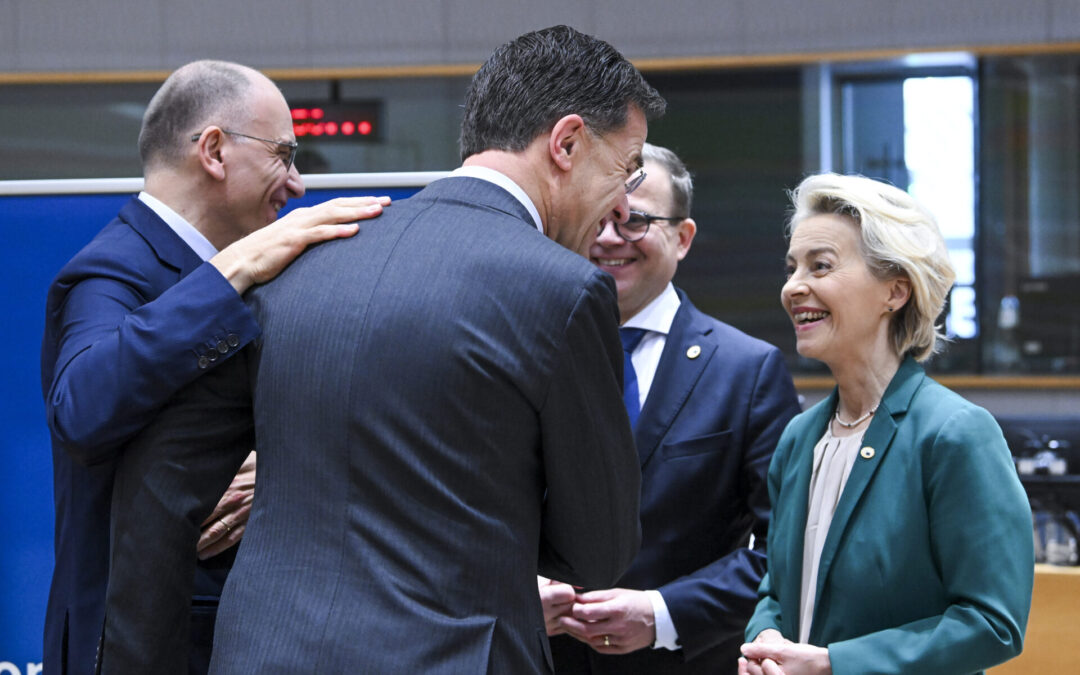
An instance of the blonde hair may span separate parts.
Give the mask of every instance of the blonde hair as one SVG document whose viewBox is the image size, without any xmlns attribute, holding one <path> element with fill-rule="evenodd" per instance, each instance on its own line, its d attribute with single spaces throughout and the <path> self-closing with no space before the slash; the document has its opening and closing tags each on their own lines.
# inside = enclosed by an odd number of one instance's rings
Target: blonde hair
<svg viewBox="0 0 1080 675">
<path fill-rule="evenodd" d="M 923 361 L 939 350 L 945 338 L 934 323 L 942 311 L 955 277 L 943 237 L 932 214 L 906 192 L 888 184 L 864 177 L 826 173 L 806 177 L 790 195 L 794 210 L 786 231 L 789 237 L 801 221 L 816 215 L 831 214 L 848 216 L 860 231 L 860 251 L 873 276 L 883 280 L 905 277 L 910 281 L 911 291 L 908 302 L 891 318 L 890 336 L 893 347 L 900 356 L 911 354 L 917 361 Z"/>
</svg>

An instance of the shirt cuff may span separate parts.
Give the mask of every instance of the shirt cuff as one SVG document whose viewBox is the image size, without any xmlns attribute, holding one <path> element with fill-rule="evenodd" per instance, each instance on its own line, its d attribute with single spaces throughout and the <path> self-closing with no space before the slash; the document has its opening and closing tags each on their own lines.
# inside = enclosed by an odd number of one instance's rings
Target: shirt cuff
<svg viewBox="0 0 1080 675">
<path fill-rule="evenodd" d="M 681 648 L 678 644 L 678 635 L 671 618 L 669 611 L 661 593 L 655 590 L 646 590 L 645 592 L 652 605 L 654 616 L 654 622 L 656 638 L 652 649 L 660 649 L 677 650 Z"/>
</svg>

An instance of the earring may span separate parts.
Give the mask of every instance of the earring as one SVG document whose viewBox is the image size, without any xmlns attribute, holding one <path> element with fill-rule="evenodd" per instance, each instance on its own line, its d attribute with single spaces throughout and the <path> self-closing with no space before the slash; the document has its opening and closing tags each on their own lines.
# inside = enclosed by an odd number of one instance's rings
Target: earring
<svg viewBox="0 0 1080 675">
<path fill-rule="evenodd" d="M 890 306 L 890 307 L 887 308 L 890 313 L 894 311 L 894 308 Z"/>
</svg>

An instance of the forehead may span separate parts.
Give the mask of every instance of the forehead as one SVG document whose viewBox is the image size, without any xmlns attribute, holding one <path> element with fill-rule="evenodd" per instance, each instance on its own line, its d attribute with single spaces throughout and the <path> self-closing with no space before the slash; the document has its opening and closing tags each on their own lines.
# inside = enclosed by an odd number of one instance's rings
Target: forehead
<svg viewBox="0 0 1080 675">
<path fill-rule="evenodd" d="M 248 111 L 251 116 L 251 121 L 255 128 L 267 134 L 270 139 L 289 140 L 293 139 L 291 112 L 285 98 L 272 82 L 264 78 L 255 78 L 248 104 Z"/>
<path fill-rule="evenodd" d="M 644 168 L 647 177 L 636 190 L 628 196 L 631 209 L 648 211 L 653 215 L 671 215 L 666 213 L 652 213 L 655 208 L 665 209 L 671 206 L 672 198 L 671 177 L 667 170 L 660 164 L 650 161 L 645 161 Z"/>
<path fill-rule="evenodd" d="M 789 258 L 825 250 L 833 251 L 839 255 L 857 254 L 859 230 L 857 225 L 850 217 L 836 214 L 819 214 L 805 219 L 797 223 L 790 239 L 788 252 Z"/>
</svg>

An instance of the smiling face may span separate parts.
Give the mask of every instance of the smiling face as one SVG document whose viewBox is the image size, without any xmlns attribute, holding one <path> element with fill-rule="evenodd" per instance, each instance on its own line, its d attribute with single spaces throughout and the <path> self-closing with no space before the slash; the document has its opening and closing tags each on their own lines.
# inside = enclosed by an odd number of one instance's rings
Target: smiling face
<svg viewBox="0 0 1080 675">
<path fill-rule="evenodd" d="M 678 221 L 652 221 L 644 238 L 634 242 L 626 242 L 616 232 L 609 217 L 601 221 L 600 231 L 589 250 L 589 258 L 596 265 L 613 276 L 616 282 L 621 321 L 625 322 L 638 313 L 661 293 L 674 276 L 679 262 L 684 259 L 690 248 L 696 229 L 694 221 L 688 218 Z M 674 213 L 670 175 L 664 166 L 648 160 L 645 164 L 646 179 L 629 197 L 629 208 L 655 216 L 670 217 L 687 215 Z"/>
<path fill-rule="evenodd" d="M 226 155 L 226 208 L 231 230 L 238 239 L 276 220 L 279 212 L 290 198 L 298 198 L 304 194 L 304 186 L 295 166 L 287 168 L 283 160 L 288 154 L 288 147 L 232 134 L 225 134 L 223 151 Z M 242 134 L 285 142 L 295 141 L 289 107 L 277 87 L 261 76 L 255 79 L 246 109 L 248 115 L 239 129 L 231 125 L 225 128 Z"/>
<path fill-rule="evenodd" d="M 795 326 L 798 354 L 819 360 L 832 367 L 847 360 L 869 361 L 879 349 L 890 350 L 888 336 L 889 309 L 896 281 L 874 278 L 860 252 L 858 226 L 850 217 L 834 214 L 823 214 L 810 217 L 797 224 L 791 236 L 786 265 L 788 278 L 782 289 L 782 303 Z"/>
<path fill-rule="evenodd" d="M 647 133 L 647 122 L 642 112 L 633 106 L 629 106 L 626 124 L 620 129 L 600 136 L 589 131 L 584 132 L 579 158 L 565 177 L 565 183 L 555 198 L 547 227 L 550 237 L 569 249 L 587 257 L 595 237 L 598 224 L 604 219 L 615 219 L 624 223 L 629 214 L 625 183 L 641 166 L 641 152 Z"/>
</svg>

